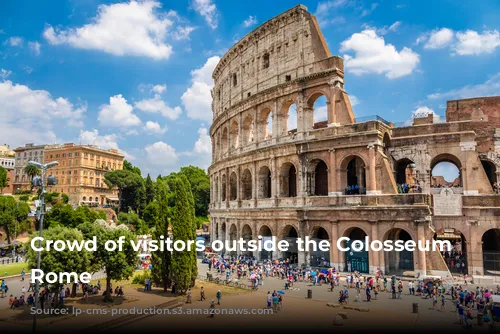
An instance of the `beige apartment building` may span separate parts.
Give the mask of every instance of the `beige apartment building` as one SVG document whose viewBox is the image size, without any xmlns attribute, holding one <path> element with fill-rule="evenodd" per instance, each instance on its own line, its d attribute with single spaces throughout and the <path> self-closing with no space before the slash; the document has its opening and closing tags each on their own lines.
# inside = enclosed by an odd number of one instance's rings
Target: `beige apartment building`
<svg viewBox="0 0 500 334">
<path fill-rule="evenodd" d="M 46 162 L 54 161 L 58 161 L 58 165 L 49 169 L 47 174 L 56 176 L 58 183 L 49 190 L 69 195 L 70 203 L 78 205 L 83 204 L 91 206 L 101 206 L 105 204 L 118 202 L 118 195 L 117 190 L 108 188 L 104 181 L 104 176 L 106 172 L 114 170 L 122 170 L 124 155 L 120 154 L 117 150 L 111 149 L 107 150 L 101 149 L 94 145 L 77 145 L 73 143 L 67 143 L 63 145 L 53 145 L 45 147 L 44 158 Z"/>
<path fill-rule="evenodd" d="M 19 147 L 13 150 L 15 153 L 14 159 L 15 157 L 14 177 L 13 184 L 14 192 L 18 190 L 30 190 L 30 178 L 24 171 L 29 161 L 33 161 L 41 163 L 44 163 L 44 150 L 47 145 L 36 145 L 33 143 L 28 143 L 23 147 Z"/>
</svg>

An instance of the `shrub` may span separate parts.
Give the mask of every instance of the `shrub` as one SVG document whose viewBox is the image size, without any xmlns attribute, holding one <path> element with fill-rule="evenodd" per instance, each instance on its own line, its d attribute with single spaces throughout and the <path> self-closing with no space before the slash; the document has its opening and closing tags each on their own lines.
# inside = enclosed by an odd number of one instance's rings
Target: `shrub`
<svg viewBox="0 0 500 334">
<path fill-rule="evenodd" d="M 132 279 L 132 284 L 138 284 L 143 285 L 145 284 L 145 280 L 146 278 L 150 278 L 151 280 L 151 271 L 149 270 L 143 270 L 143 271 L 135 273 Z"/>
<path fill-rule="evenodd" d="M 22 201 L 27 202 L 29 200 L 29 196 L 27 195 L 24 195 L 20 196 L 19 200 Z"/>
</svg>

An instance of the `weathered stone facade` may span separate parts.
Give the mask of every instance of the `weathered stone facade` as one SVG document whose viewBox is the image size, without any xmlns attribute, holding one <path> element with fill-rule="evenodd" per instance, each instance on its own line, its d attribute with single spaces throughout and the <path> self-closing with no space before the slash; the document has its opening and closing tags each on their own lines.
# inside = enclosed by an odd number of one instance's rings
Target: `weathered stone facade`
<svg viewBox="0 0 500 334">
<path fill-rule="evenodd" d="M 341 57 L 331 55 L 316 21 L 304 6 L 297 6 L 269 20 L 236 43 L 221 60 L 214 71 L 213 106 L 214 119 L 210 131 L 213 148 L 213 162 L 209 169 L 211 184 L 211 240 L 255 239 L 259 235 L 283 238 L 309 237 L 329 240 L 334 245 L 341 236 L 367 235 L 371 240 L 430 240 L 435 235 L 452 228 L 464 238 L 467 255 L 468 274 L 484 275 L 482 237 L 488 230 L 500 231 L 500 196 L 493 193 L 491 175 L 500 180 L 500 135 L 499 108 L 488 108 L 485 112 L 496 116 L 466 118 L 467 111 L 460 110 L 459 119 L 435 124 L 432 117 L 416 119 L 411 126 L 399 127 L 380 118 L 365 121 L 355 118 L 344 84 L 344 66 Z M 404 254 L 369 252 L 363 261 L 366 271 L 373 272 L 380 267 L 386 272 L 397 272 L 406 269 L 421 273 L 447 271 L 441 254 L 419 252 Z M 433 205 L 441 190 L 431 188 L 431 170 L 440 161 L 452 161 L 460 170 L 460 186 L 452 189 L 460 198 L 459 216 L 435 216 Z M 340 270 L 347 270 L 353 260 L 333 247 L 329 254 L 307 254 L 303 252 L 271 255 L 275 257 L 297 257 L 298 263 L 310 263 L 316 257 L 324 257 Z M 410 165 L 422 191 L 411 193 L 399 193 L 398 184 Z M 314 122 L 314 102 L 321 96 L 326 97 L 327 122 Z M 289 107 L 295 103 L 297 129 L 289 129 Z M 448 102 L 448 113 L 457 115 L 459 104 Z M 500 233 L 495 238 L 500 245 Z"/>
</svg>

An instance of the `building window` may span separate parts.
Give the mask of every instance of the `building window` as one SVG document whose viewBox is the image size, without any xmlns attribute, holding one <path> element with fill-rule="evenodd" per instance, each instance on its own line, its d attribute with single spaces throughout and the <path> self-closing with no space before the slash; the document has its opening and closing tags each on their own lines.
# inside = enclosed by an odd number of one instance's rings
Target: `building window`
<svg viewBox="0 0 500 334">
<path fill-rule="evenodd" d="M 263 69 L 265 69 L 269 68 L 270 64 L 270 57 L 268 53 L 267 53 L 263 55 Z"/>
<path fill-rule="evenodd" d="M 59 158 L 60 156 L 60 154 L 56 154 L 56 158 Z"/>
<path fill-rule="evenodd" d="M 233 75 L 233 86 L 237 86 L 237 75 L 235 72 Z"/>
<path fill-rule="evenodd" d="M 79 156 L 79 152 L 75 152 L 75 157 Z"/>
<path fill-rule="evenodd" d="M 72 153 L 70 153 L 68 155 L 70 159 L 72 157 Z"/>
<path fill-rule="evenodd" d="M 66 153 L 63 153 L 62 156 L 64 159 L 66 157 Z"/>
<path fill-rule="evenodd" d="M 291 75 L 286 75 L 285 78 L 286 81 L 291 81 Z"/>
</svg>

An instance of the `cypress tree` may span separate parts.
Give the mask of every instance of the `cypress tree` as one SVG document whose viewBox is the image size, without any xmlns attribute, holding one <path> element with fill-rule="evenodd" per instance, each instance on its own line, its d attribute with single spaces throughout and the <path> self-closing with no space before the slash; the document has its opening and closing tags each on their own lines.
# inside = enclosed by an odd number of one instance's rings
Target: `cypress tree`
<svg viewBox="0 0 500 334">
<path fill-rule="evenodd" d="M 152 237 L 153 240 L 161 240 L 161 235 L 166 239 L 168 236 L 168 231 L 170 215 L 170 209 L 168 206 L 168 189 L 166 183 L 160 179 L 157 183 L 157 195 L 158 215 L 158 219 L 155 220 L 155 228 Z M 163 286 L 165 292 L 171 284 L 171 260 L 172 256 L 171 253 L 165 250 L 164 252 L 159 251 L 155 252 L 152 252 L 152 277 L 154 282 L 158 285 Z"/>
<path fill-rule="evenodd" d="M 155 194 L 153 182 L 149 174 L 148 173 L 145 184 L 146 196 L 146 205 L 150 203 L 154 200 Z"/>
<path fill-rule="evenodd" d="M 172 233 L 174 242 L 178 240 L 183 240 L 187 244 L 188 240 L 195 240 L 196 236 L 195 226 L 194 205 L 194 201 L 188 180 L 185 175 L 177 175 L 173 181 L 173 202 L 174 204 L 172 212 Z M 190 251 L 186 250 L 181 252 L 174 251 L 172 255 L 172 273 L 173 279 L 179 291 L 184 291 L 193 286 L 197 275 L 196 248 L 192 247 Z"/>
</svg>

